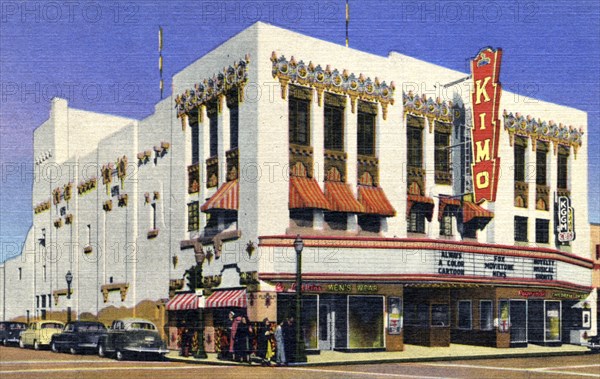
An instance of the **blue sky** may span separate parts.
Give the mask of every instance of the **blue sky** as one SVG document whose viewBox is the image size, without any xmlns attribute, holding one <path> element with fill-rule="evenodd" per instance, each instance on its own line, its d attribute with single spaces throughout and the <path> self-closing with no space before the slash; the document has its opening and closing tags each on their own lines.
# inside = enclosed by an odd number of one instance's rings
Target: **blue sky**
<svg viewBox="0 0 600 379">
<path fill-rule="evenodd" d="M 152 113 L 154 105 L 159 99 L 157 61 L 157 31 L 159 24 L 164 28 L 165 88 L 168 96 L 171 76 L 232 36 L 257 21 L 262 21 L 343 45 L 345 36 L 345 4 L 343 0 L 319 1 L 100 1 L 57 2 L 1 0 L 0 8 L 0 261 L 17 253 L 31 223 L 32 131 L 48 117 L 50 99 L 54 96 L 67 97 L 72 107 L 136 118 L 142 118 Z M 585 137 L 589 142 L 589 200 L 590 222 L 600 223 L 600 70 L 600 2 L 594 1 L 407 1 L 351 1 L 350 47 L 385 56 L 392 50 L 454 69 L 468 72 L 468 59 L 484 46 L 502 47 L 504 51 L 501 81 L 505 89 L 544 100 L 588 111 L 589 123 Z"/>
</svg>

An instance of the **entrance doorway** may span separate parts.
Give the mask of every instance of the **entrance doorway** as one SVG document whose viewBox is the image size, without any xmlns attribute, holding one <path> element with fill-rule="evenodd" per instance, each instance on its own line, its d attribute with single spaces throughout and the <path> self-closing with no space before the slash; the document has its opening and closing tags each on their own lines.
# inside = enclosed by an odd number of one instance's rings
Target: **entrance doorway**
<svg viewBox="0 0 600 379">
<path fill-rule="evenodd" d="M 330 304 L 324 302 L 320 302 L 319 307 L 319 350 L 333 350 L 335 347 L 335 340 L 334 336 L 335 324 L 335 312 Z"/>
<path fill-rule="evenodd" d="M 527 300 L 510 300 L 510 343 L 511 347 L 526 347 L 528 338 L 527 327 Z"/>
</svg>

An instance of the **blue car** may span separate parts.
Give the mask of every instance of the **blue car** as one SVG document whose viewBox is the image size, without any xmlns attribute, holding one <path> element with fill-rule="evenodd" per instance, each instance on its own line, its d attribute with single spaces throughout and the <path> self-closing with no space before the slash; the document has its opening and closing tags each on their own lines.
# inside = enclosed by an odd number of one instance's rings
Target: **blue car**
<svg viewBox="0 0 600 379">
<path fill-rule="evenodd" d="M 28 326 L 24 323 L 20 322 L 2 321 L 0 324 L 0 341 L 2 345 L 7 346 L 10 344 L 18 344 L 19 342 L 21 332 L 25 330 Z"/>
<path fill-rule="evenodd" d="M 77 354 L 87 352 L 96 352 L 98 347 L 98 341 L 107 335 L 107 329 L 101 322 L 85 321 L 76 321 L 67 323 L 62 333 L 53 335 L 50 343 L 50 347 L 53 352 L 63 352 L 67 351 L 73 354 Z"/>
</svg>

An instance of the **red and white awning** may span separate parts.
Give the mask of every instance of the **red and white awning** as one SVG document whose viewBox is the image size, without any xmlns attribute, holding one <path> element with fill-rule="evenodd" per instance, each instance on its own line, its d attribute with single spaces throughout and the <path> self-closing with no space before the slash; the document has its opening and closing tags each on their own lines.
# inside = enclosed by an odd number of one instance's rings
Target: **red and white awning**
<svg viewBox="0 0 600 379">
<path fill-rule="evenodd" d="M 201 206 L 201 211 L 204 212 L 220 209 L 221 210 L 238 210 L 239 206 L 239 180 L 237 179 L 224 183 L 217 191 L 206 203 Z"/>
<path fill-rule="evenodd" d="M 426 218 L 431 221 L 433 213 L 434 206 L 435 204 L 433 199 L 429 197 L 420 195 L 408 194 L 407 199 L 407 208 L 406 213 L 407 217 L 409 216 L 412 208 L 415 204 L 419 204 L 424 208 L 422 208 Z"/>
<path fill-rule="evenodd" d="M 359 185 L 358 188 L 358 200 L 360 204 L 362 204 L 367 214 L 375 214 L 387 217 L 393 217 L 397 213 L 387 198 L 382 188 L 373 186 Z"/>
<path fill-rule="evenodd" d="M 198 309 L 199 307 L 198 296 L 194 293 L 185 293 L 183 294 L 177 294 L 171 299 L 167 302 L 166 306 L 166 310 L 171 311 Z"/>
<path fill-rule="evenodd" d="M 355 198 L 349 185 L 343 182 L 325 181 L 325 194 L 330 206 L 330 211 L 357 213 L 363 213 L 365 210 L 363 206 Z"/>
<path fill-rule="evenodd" d="M 229 290 L 217 291 L 210 295 L 206 300 L 206 308 L 224 308 L 235 307 L 246 308 L 247 306 L 246 289 L 238 289 L 236 290 Z"/>
<path fill-rule="evenodd" d="M 291 176 L 289 184 L 289 209 L 309 208 L 324 209 L 330 209 L 330 206 L 325 196 L 321 190 L 317 182 L 314 178 L 301 177 Z"/>
<path fill-rule="evenodd" d="M 466 223 L 476 220 L 479 222 L 480 226 L 483 225 L 481 229 L 494 217 L 494 213 L 482 207 L 477 204 L 469 202 L 464 202 L 462 212 L 463 210 L 463 222 Z"/>
</svg>

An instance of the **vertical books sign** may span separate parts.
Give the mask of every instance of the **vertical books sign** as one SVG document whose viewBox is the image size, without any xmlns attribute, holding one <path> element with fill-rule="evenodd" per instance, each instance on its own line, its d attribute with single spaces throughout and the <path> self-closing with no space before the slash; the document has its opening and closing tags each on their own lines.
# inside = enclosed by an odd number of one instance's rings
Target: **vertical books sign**
<svg viewBox="0 0 600 379">
<path fill-rule="evenodd" d="M 500 128 L 498 116 L 501 93 L 501 85 L 499 81 L 499 77 L 502 53 L 501 49 L 494 50 L 488 47 L 481 50 L 471 62 L 471 71 L 474 84 L 471 94 L 473 117 L 472 142 L 473 156 L 472 171 L 475 202 L 486 200 L 491 202 L 495 201 L 498 181 L 500 173 L 500 160 L 498 152 Z"/>
<path fill-rule="evenodd" d="M 555 222 L 556 226 L 555 231 L 556 237 L 559 243 L 566 243 L 575 240 L 575 219 L 574 210 L 571 205 L 570 198 L 566 196 L 555 196 Z"/>
</svg>

